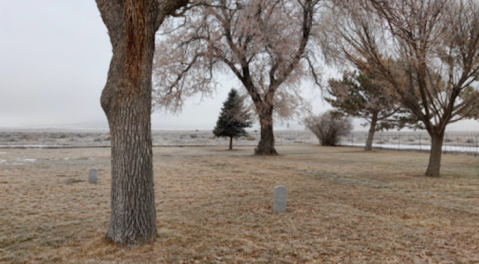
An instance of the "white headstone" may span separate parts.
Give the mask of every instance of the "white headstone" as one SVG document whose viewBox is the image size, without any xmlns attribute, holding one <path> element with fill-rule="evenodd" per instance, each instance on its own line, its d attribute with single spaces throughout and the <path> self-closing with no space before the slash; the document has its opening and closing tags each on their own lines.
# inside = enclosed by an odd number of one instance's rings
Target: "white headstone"
<svg viewBox="0 0 479 264">
<path fill-rule="evenodd" d="M 90 169 L 89 172 L 89 183 L 97 183 L 97 170 L 95 169 Z"/>
<path fill-rule="evenodd" d="M 283 185 L 279 185 L 274 187 L 274 198 L 273 209 L 273 213 L 285 213 L 286 211 L 287 191 L 287 187 Z"/>
</svg>

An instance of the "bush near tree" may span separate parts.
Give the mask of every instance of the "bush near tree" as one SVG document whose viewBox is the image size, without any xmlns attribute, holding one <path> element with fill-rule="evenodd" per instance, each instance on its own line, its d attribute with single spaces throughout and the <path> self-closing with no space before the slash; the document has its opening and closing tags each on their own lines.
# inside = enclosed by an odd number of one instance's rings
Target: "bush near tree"
<svg viewBox="0 0 479 264">
<path fill-rule="evenodd" d="M 352 119 L 336 115 L 335 116 L 331 110 L 319 115 L 313 115 L 306 117 L 303 121 L 307 129 L 314 133 L 319 140 L 321 145 L 326 146 L 334 146 L 338 145 L 341 136 L 349 135 L 353 128 Z"/>
</svg>

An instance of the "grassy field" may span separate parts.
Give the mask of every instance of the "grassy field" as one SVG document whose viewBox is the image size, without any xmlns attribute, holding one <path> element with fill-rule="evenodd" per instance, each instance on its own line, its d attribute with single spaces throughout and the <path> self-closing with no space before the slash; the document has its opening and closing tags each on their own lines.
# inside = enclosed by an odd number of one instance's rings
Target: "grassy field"
<svg viewBox="0 0 479 264">
<path fill-rule="evenodd" d="M 428 153 L 385 151 L 364 152 L 357 148 L 330 148 L 315 146 L 286 146 L 277 148 L 282 155 L 277 157 L 255 157 L 251 146 L 228 152 L 221 147 L 185 148 L 154 148 L 155 185 L 158 220 L 158 235 L 156 243 L 141 248 L 123 249 L 101 241 L 109 220 L 110 166 L 109 149 L 0 150 L 0 262 L 5 263 L 463 263 L 479 263 L 479 163 L 476 157 L 443 155 L 442 178 L 423 178 L 428 159 Z M 272 214 L 273 189 L 275 185 L 288 185 L 288 209 L 286 214 Z M 87 183 L 88 170 L 94 167 L 99 169 L 99 181 L 97 185 Z"/>
</svg>

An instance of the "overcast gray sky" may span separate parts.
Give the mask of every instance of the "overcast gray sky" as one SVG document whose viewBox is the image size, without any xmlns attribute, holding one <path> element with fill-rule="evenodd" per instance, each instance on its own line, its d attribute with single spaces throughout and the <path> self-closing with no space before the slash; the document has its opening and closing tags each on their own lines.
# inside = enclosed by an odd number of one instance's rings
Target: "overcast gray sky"
<svg viewBox="0 0 479 264">
<path fill-rule="evenodd" d="M 102 21 L 94 0 L 24 0 L 18 1 L 0 0 L 0 127 L 55 127 L 73 125 L 77 127 L 106 125 L 106 118 L 99 104 L 101 92 L 106 81 L 108 68 L 111 56 L 111 48 L 106 29 Z M 180 115 L 172 115 L 156 113 L 152 116 L 153 129 L 212 129 L 229 90 L 238 83 L 232 81 L 224 81 L 215 96 L 200 103 L 198 99 L 190 99 Z M 478 121 L 471 121 L 450 127 L 456 129 L 479 129 Z M 316 112 L 323 111 L 328 107 L 319 99 L 314 102 Z M 292 122 L 294 128 L 302 129 L 300 125 Z M 359 129 L 359 122 L 355 122 L 356 128 Z"/>
</svg>

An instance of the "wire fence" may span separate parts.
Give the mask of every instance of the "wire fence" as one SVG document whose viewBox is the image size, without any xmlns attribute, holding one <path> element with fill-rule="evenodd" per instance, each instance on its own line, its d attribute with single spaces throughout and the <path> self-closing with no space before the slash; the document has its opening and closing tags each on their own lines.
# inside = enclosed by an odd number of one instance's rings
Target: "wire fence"
<svg viewBox="0 0 479 264">
<path fill-rule="evenodd" d="M 429 151 L 430 149 L 431 139 L 427 132 L 420 131 L 422 132 L 376 132 L 373 141 L 373 148 L 378 149 L 407 150 Z M 460 154 L 479 155 L 479 133 L 475 132 L 449 132 L 445 134 L 442 151 L 445 153 Z M 364 147 L 365 145 L 368 134 L 367 132 L 354 132 L 349 135 L 341 138 L 340 145 L 344 146 L 359 147 Z"/>
</svg>

